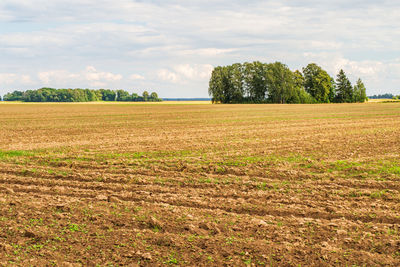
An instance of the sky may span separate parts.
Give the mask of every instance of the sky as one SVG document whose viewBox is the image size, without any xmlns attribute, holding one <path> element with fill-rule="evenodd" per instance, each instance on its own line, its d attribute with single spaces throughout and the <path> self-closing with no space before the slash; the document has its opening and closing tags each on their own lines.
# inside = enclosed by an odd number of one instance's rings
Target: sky
<svg viewBox="0 0 400 267">
<path fill-rule="evenodd" d="M 282 0 L 262 1 L 218 0 L 212 1 L 184 0 L 0 0 L 0 95 L 15 90 L 37 89 L 42 87 L 65 88 L 100 88 L 123 89 L 141 94 L 145 90 L 157 92 L 160 97 L 208 97 L 208 81 L 214 67 L 255 60 L 267 63 L 278 61 L 285 63 L 293 70 L 300 69 L 313 62 L 318 64 L 334 78 L 342 68 L 354 84 L 360 76 L 366 86 L 368 95 L 384 93 L 400 94 L 400 1 L 379 0 Z"/>
</svg>

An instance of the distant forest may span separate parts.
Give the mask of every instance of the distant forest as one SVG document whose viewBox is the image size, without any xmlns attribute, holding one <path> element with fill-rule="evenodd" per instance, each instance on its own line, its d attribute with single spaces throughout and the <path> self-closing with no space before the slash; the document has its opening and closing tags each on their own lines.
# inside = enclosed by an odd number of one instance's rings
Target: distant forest
<svg viewBox="0 0 400 267">
<path fill-rule="evenodd" d="M 144 102 L 155 102 L 162 101 L 154 91 L 150 94 L 146 91 L 143 92 L 142 97 L 135 93 L 130 94 L 130 93 L 124 90 L 120 90 L 100 89 L 96 90 L 88 89 L 64 89 L 44 88 L 35 90 L 17 91 L 4 95 L 3 100 L 6 101 L 40 102 L 81 102 L 104 101 L 121 101 Z"/>
<path fill-rule="evenodd" d="M 400 95 L 396 96 L 392 94 L 388 93 L 389 94 L 382 94 L 370 96 L 367 98 L 374 99 L 400 99 Z"/>
<path fill-rule="evenodd" d="M 353 87 L 343 70 L 338 73 L 335 81 L 328 73 L 315 63 L 311 63 L 301 71 L 297 70 L 293 72 L 285 64 L 278 62 L 268 64 L 256 61 L 251 63 L 238 63 L 227 66 L 219 66 L 214 68 L 209 83 L 209 94 L 212 98 L 213 103 L 323 103 L 341 103 L 364 102 L 367 100 L 366 89 L 360 78 Z"/>
</svg>

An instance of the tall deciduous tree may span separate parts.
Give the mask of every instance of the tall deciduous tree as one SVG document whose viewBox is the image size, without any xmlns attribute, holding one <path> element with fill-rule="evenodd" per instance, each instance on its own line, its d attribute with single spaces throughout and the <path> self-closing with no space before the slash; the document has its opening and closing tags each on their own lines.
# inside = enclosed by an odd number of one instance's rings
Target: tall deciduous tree
<svg viewBox="0 0 400 267">
<path fill-rule="evenodd" d="M 149 97 L 149 95 L 148 91 L 144 91 L 142 95 L 142 96 L 144 100 L 144 101 L 148 101 Z"/>
<path fill-rule="evenodd" d="M 280 62 L 276 62 L 274 63 L 268 64 L 267 69 L 267 73 L 266 78 L 268 90 L 268 97 L 271 102 L 276 103 L 285 103 L 296 102 L 299 100 L 294 100 L 295 96 L 295 84 L 294 75 L 292 71 L 284 64 Z"/>
<path fill-rule="evenodd" d="M 236 63 L 232 65 L 227 67 L 228 69 L 228 74 L 230 78 L 231 94 L 231 102 L 234 103 L 239 103 L 243 102 L 244 94 L 245 94 L 244 87 L 244 80 L 243 65 L 239 63 Z"/>
<path fill-rule="evenodd" d="M 354 87 L 354 92 L 353 101 L 356 102 L 361 102 L 361 103 L 365 102 L 367 98 L 366 93 L 366 89 L 364 84 L 360 78 L 357 81 L 355 86 Z"/>
<path fill-rule="evenodd" d="M 209 83 L 209 87 L 208 92 L 209 90 L 209 95 L 212 96 L 212 102 L 215 103 L 226 103 L 225 101 L 226 97 L 224 91 L 224 71 L 225 66 L 224 68 L 220 66 L 213 69 L 211 77 Z"/>
<path fill-rule="evenodd" d="M 296 88 L 303 89 L 304 89 L 305 80 L 303 75 L 299 70 L 295 70 L 293 74 L 294 74 L 294 80 Z"/>
<path fill-rule="evenodd" d="M 150 100 L 154 102 L 157 102 L 162 100 L 159 98 L 157 93 L 156 92 L 152 92 L 150 95 Z"/>
<path fill-rule="evenodd" d="M 332 77 L 328 73 L 315 63 L 307 64 L 307 67 L 303 68 L 303 72 L 305 81 L 304 86 L 305 84 L 305 90 L 313 97 L 314 97 L 317 102 L 321 102 L 326 103 L 334 101 L 334 86 Z"/>
<path fill-rule="evenodd" d="M 131 101 L 132 99 L 129 93 L 130 92 L 128 92 L 124 90 L 117 90 L 117 101 Z"/>
<path fill-rule="evenodd" d="M 250 63 L 246 62 L 243 69 L 244 77 L 245 90 L 248 98 L 253 102 L 261 102 L 265 101 L 268 93 L 267 83 L 266 79 L 267 71 L 267 65 L 257 61 Z"/>
<path fill-rule="evenodd" d="M 294 83 L 295 85 L 293 98 L 292 103 L 315 103 L 316 101 L 309 93 L 305 91 L 305 80 L 303 74 L 298 70 L 297 70 L 293 73 L 294 75 Z"/>
</svg>

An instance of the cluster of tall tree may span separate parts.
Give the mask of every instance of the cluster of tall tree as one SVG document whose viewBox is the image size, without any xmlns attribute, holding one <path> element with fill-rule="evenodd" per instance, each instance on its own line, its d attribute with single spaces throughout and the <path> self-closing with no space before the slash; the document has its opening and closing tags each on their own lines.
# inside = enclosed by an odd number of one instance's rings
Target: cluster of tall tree
<svg viewBox="0 0 400 267">
<path fill-rule="evenodd" d="M 150 94 L 146 91 L 143 92 L 142 97 L 135 93 L 130 94 L 130 93 L 124 90 L 120 90 L 100 89 L 96 90 L 88 89 L 64 89 L 44 88 L 35 90 L 17 91 L 6 94 L 3 98 L 4 101 L 12 101 L 35 102 L 81 102 L 104 101 L 133 101 L 137 102 L 141 101 L 152 101 L 150 102 L 162 101 L 154 91 Z"/>
<path fill-rule="evenodd" d="M 360 78 L 354 88 L 342 69 L 341 69 L 335 81 L 328 73 L 315 63 L 311 63 L 301 71 L 297 70 L 293 72 L 285 64 L 278 62 L 268 64 L 257 61 L 251 63 L 247 62 L 243 64 L 238 63 L 227 66 L 217 66 L 213 71 L 209 83 L 209 94 L 212 98 L 213 103 L 322 103 L 339 102 L 337 103 L 364 102 L 367 100 L 366 89 Z"/>
</svg>

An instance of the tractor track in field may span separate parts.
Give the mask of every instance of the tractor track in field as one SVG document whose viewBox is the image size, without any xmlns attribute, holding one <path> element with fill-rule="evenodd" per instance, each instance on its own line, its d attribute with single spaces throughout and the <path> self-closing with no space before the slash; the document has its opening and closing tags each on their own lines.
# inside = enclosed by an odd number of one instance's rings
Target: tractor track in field
<svg viewBox="0 0 400 267">
<path fill-rule="evenodd" d="M 291 217 L 306 217 L 316 219 L 320 218 L 328 220 L 337 219 L 343 217 L 349 220 L 355 221 L 379 223 L 400 224 L 400 219 L 383 213 L 380 217 L 377 213 L 376 218 L 372 218 L 367 216 L 355 216 L 346 211 L 352 207 L 352 213 L 357 213 L 357 210 L 365 210 L 368 206 L 354 207 L 350 204 L 358 201 L 341 201 L 341 207 L 330 206 L 329 208 L 330 212 L 320 211 L 329 206 L 325 206 L 329 199 L 314 200 L 311 206 L 300 199 L 294 200 L 293 196 L 291 200 L 287 200 L 285 195 L 274 194 L 269 196 L 258 198 L 245 198 L 239 194 L 231 195 L 214 194 L 197 192 L 197 196 L 191 196 L 190 192 L 177 192 L 170 190 L 163 190 L 163 186 L 139 187 L 125 186 L 117 183 L 102 185 L 93 185 L 86 182 L 82 184 L 59 182 L 55 182 L 50 184 L 46 181 L 28 180 L 15 177 L 12 179 L 0 179 L 0 184 L 6 185 L 15 192 L 32 193 L 40 195 L 55 195 L 79 198 L 90 198 L 95 199 L 100 195 L 117 197 L 119 200 L 135 202 L 160 203 L 168 204 L 172 206 L 181 206 L 191 208 L 199 208 L 211 210 L 221 210 L 232 213 L 264 216 Z M 269 205 L 274 205 L 272 209 L 264 208 L 253 208 L 256 207 L 261 207 L 263 203 L 269 203 Z M 276 209 L 276 205 L 284 205 L 285 207 Z M 242 207 L 250 203 L 252 207 Z M 375 209 L 375 213 L 382 211 Z M 397 199 L 394 203 L 400 203 Z M 215 203 L 220 203 L 226 205 L 219 205 Z"/>
</svg>

